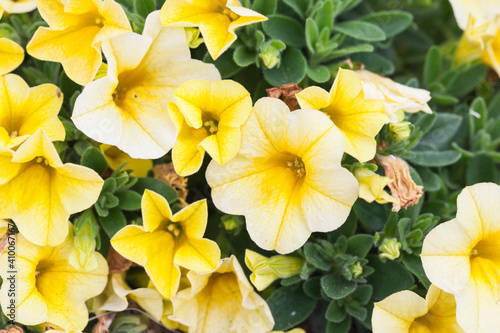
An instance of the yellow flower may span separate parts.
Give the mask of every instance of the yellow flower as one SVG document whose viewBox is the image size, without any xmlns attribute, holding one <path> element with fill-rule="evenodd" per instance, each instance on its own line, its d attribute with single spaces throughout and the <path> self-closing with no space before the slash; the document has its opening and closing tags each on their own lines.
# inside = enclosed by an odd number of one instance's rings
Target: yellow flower
<svg viewBox="0 0 500 333">
<path fill-rule="evenodd" d="M 437 333 L 463 333 L 462 329 L 458 326 L 456 318 L 456 305 L 453 295 L 447 293 L 439 289 L 435 286 L 431 285 L 425 299 L 412 292 L 407 290 L 396 293 L 379 302 L 375 303 L 372 318 L 372 328 L 374 333 Z"/>
<path fill-rule="evenodd" d="M 41 129 L 31 136 L 14 152 L 0 147 L 0 217 L 12 219 L 23 236 L 31 242 L 41 246 L 56 246 L 63 242 L 68 233 L 67 221 L 70 215 L 86 209 L 96 202 L 104 181 L 92 169 L 72 164 L 63 164 L 47 134 Z"/>
<path fill-rule="evenodd" d="M 128 33 L 103 43 L 103 50 L 108 60 L 108 75 L 88 84 L 76 101 L 72 119 L 77 127 L 88 136 L 99 142 L 115 146 L 133 158 L 150 159 L 160 158 L 173 147 L 176 137 L 176 129 L 167 112 L 168 103 L 173 100 L 173 95 L 178 86 L 192 78 L 198 78 L 210 80 L 220 80 L 220 75 L 214 65 L 191 59 L 184 28 L 164 28 L 159 19 L 159 11 L 150 14 L 146 20 L 143 35 Z"/>
<path fill-rule="evenodd" d="M 384 204 L 390 202 L 397 203 L 398 201 L 384 190 L 385 186 L 392 182 L 393 180 L 387 177 L 381 176 L 370 170 L 362 167 L 355 169 L 354 174 L 359 183 L 359 197 L 370 203 L 374 201 L 380 204 Z"/>
<path fill-rule="evenodd" d="M 424 269 L 430 281 L 441 289 L 454 295 L 457 305 L 457 320 L 460 326 L 467 332 L 496 332 L 500 326 L 500 305 L 499 301 L 500 289 L 500 186 L 492 183 L 481 183 L 465 188 L 457 198 L 457 214 L 456 218 L 440 225 L 433 229 L 425 238 L 421 256 Z"/>
<path fill-rule="evenodd" d="M 345 221 L 353 204 L 357 198 L 358 184 L 353 175 L 340 165 L 344 150 L 344 140 L 342 134 L 326 115 L 316 110 L 299 110 L 291 112 L 283 101 L 273 98 L 262 98 L 255 105 L 254 110 L 246 123 L 242 128 L 242 145 L 237 157 L 222 165 L 212 160 L 207 170 L 207 180 L 212 189 L 212 197 L 215 204 L 221 211 L 235 215 L 245 215 L 247 228 L 251 237 L 261 248 L 285 254 L 300 248 L 314 231 L 328 232 L 341 226 Z"/>
<path fill-rule="evenodd" d="M 269 258 L 247 249 L 245 253 L 245 262 L 247 266 L 252 272 L 250 278 L 253 285 L 260 291 L 264 290 L 266 288 L 275 280 L 279 278 L 285 278 L 299 274 L 304 263 L 303 259 L 298 257 L 276 256 Z"/>
<path fill-rule="evenodd" d="M 173 306 L 173 313 L 169 318 L 187 326 L 190 333 L 208 333 L 231 332 L 237 333 L 250 332 L 268 332 L 273 328 L 274 322 L 268 305 L 258 294 L 254 292 L 234 254 L 229 258 L 224 258 L 213 272 L 202 274 L 191 271 L 187 274 L 191 287 L 181 291 L 171 299 Z"/>
<path fill-rule="evenodd" d="M 178 132 L 178 136 L 172 152 L 172 158 L 176 172 L 182 176 L 188 176 L 198 171 L 202 164 L 205 151 L 218 163 L 223 164 L 235 157 L 239 149 L 241 141 L 241 127 L 247 120 L 252 110 L 252 101 L 250 95 L 246 89 L 236 82 L 229 80 L 212 82 L 201 80 L 191 80 L 181 85 L 174 94 L 175 102 L 169 103 L 169 114 L 176 126 Z"/>
<path fill-rule="evenodd" d="M 49 61 L 60 62 L 69 78 L 82 86 L 92 81 L 102 63 L 101 48 L 101 42 L 132 30 L 124 11 L 119 4 L 112 0 L 82 0 L 78 1 L 66 0 L 37 0 L 38 8 L 41 15 L 48 24 L 50 28 L 42 27 L 38 28 L 27 47 L 28 53 L 38 59 Z"/>
<path fill-rule="evenodd" d="M 37 8 L 37 0 L 0 0 L 0 19 L 2 15 L 1 16 L 2 9 L 2 7 L 5 12 L 12 14 L 17 13 L 24 13 L 32 11 Z"/>
<path fill-rule="evenodd" d="M 269 333 L 306 333 L 306 331 L 300 328 L 295 328 L 289 331 L 283 332 L 285 331 L 273 331 Z"/>
<path fill-rule="evenodd" d="M 118 169 L 122 164 L 127 163 L 123 170 L 133 170 L 132 176 L 140 177 L 146 177 L 148 172 L 153 168 L 153 161 L 149 159 L 133 159 L 127 154 L 116 147 L 111 145 L 101 144 L 100 149 L 107 161 L 110 168 L 114 170 Z"/>
<path fill-rule="evenodd" d="M 157 289 L 165 297 L 171 297 L 177 292 L 180 279 L 180 267 L 201 272 L 207 272 L 212 270 L 218 265 L 220 258 L 220 251 L 218 245 L 213 241 L 202 238 L 206 227 L 208 212 L 206 200 L 200 200 L 190 205 L 173 215 L 166 199 L 154 192 L 146 190 L 142 199 L 143 226 L 131 225 L 125 227 L 115 234 L 111 241 L 113 248 L 124 257 L 143 266 Z"/>
<path fill-rule="evenodd" d="M 17 273 L 15 277 L 16 287 L 15 309 L 16 321 L 25 325 L 37 325 L 46 322 L 60 327 L 65 330 L 82 330 L 86 327 L 88 320 L 88 311 L 85 305 L 86 300 L 101 293 L 106 284 L 108 271 L 106 260 L 99 253 L 95 253 L 99 267 L 92 271 L 79 270 L 70 265 L 67 259 L 73 248 L 73 241 L 72 232 L 70 232 L 64 242 L 56 247 L 38 246 L 31 243 L 21 235 L 17 236 L 15 262 Z M 12 298 L 8 296 L 9 284 L 4 282 L 0 291 L 2 309 L 5 314 L 10 313 L 8 307 Z M 9 281 L 8 255 L 4 254 L 0 259 L 0 273 L 4 281 Z M 66 229 L 72 230 L 72 225 L 66 221 Z"/>
<path fill-rule="evenodd" d="M 397 112 L 401 110 L 405 112 L 412 113 L 420 111 L 427 113 L 432 113 L 432 111 L 427 103 L 431 98 L 430 92 L 426 90 L 409 87 L 398 83 L 374 73 L 364 70 L 359 70 L 355 72 L 359 77 L 362 83 L 365 98 L 369 99 L 380 100 L 384 102 L 384 112 L 387 116 L 390 123 L 398 123 L 398 117 Z"/>
<path fill-rule="evenodd" d="M 12 40 L 5 38 L 0 38 L 0 75 L 6 74 L 12 71 L 18 67 L 22 63 L 24 59 L 24 49 Z M 0 9 L 0 19 L 1 17 L 1 7 Z"/>
<path fill-rule="evenodd" d="M 13 74 L 0 76 L 0 146 L 11 149 L 16 147 L 25 141 L 31 135 L 43 128 L 51 140 L 63 141 L 65 137 L 65 130 L 63 124 L 57 117 L 63 102 L 63 96 L 59 88 L 52 84 L 45 84 L 31 88 L 27 85 L 21 77 Z"/>
<path fill-rule="evenodd" d="M 338 74 L 332 87 L 330 93 L 318 87 L 311 87 L 307 88 L 296 95 L 298 101 L 302 109 L 313 109 L 323 111 L 333 122 L 345 136 L 345 151 L 349 154 L 357 159 L 361 162 L 365 162 L 373 158 L 376 152 L 376 142 L 375 137 L 386 122 L 388 117 L 384 114 L 382 101 L 374 100 L 369 100 L 365 98 L 361 81 L 357 74 L 353 71 L 340 69 Z"/>
<path fill-rule="evenodd" d="M 252 10 L 242 7 L 238 0 L 215 0 L 211 1 L 201 0 L 167 0 L 161 10 L 161 19 L 163 24 L 168 25 L 191 27 L 199 27 L 208 50 L 213 59 L 217 59 L 220 55 L 226 51 L 229 47 L 237 38 L 234 30 L 240 27 L 267 20 L 266 17 Z"/>
<path fill-rule="evenodd" d="M 481 0 L 477 1 L 465 0 L 450 0 L 458 26 L 463 30 L 465 30 L 471 16 L 477 19 L 478 24 L 482 24 L 493 20 L 500 12 L 500 8 L 497 0 Z"/>
<path fill-rule="evenodd" d="M 4 236 L 9 232 L 9 224 L 6 220 L 0 219 L 0 239 Z"/>
</svg>

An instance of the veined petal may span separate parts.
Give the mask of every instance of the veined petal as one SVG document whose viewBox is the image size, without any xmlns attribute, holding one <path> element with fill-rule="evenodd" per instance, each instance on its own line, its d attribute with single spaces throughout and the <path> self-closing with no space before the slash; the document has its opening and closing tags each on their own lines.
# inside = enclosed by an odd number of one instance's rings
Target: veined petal
<svg viewBox="0 0 500 333">
<path fill-rule="evenodd" d="M 160 225 L 160 224 L 166 220 L 172 220 L 172 213 L 167 201 L 164 197 L 157 193 L 150 190 L 146 189 L 142 197 L 141 205 L 142 209 L 143 220 L 144 230 L 150 232 L 156 230 Z"/>
<path fill-rule="evenodd" d="M 204 199 L 195 202 L 185 207 L 173 216 L 172 221 L 180 223 L 185 233 L 188 238 L 202 238 L 206 228 L 208 216 L 208 209 L 206 199 Z"/>
<path fill-rule="evenodd" d="M 25 163 L 33 160 L 38 157 L 45 157 L 51 167 L 58 167 L 62 166 L 62 162 L 53 144 L 43 129 L 39 129 L 39 130 L 28 138 L 17 150 L 13 155 L 12 162 L 19 163 Z"/>
<path fill-rule="evenodd" d="M 24 49 L 19 45 L 13 41 L 6 38 L 0 38 L 0 75 L 3 75 L 12 71 L 18 67 L 22 63 L 24 59 Z"/>
<path fill-rule="evenodd" d="M 198 145 L 208 136 L 208 134 L 205 128 L 193 129 L 185 125 L 178 132 L 177 140 L 172 151 L 172 158 L 175 170 L 179 175 L 184 176 L 190 175 L 198 171 L 202 164 L 205 151 L 203 147 Z M 174 112 L 175 108 L 171 107 L 168 112 Z"/>
<path fill-rule="evenodd" d="M 174 261 L 175 264 L 200 273 L 213 271 L 218 266 L 221 254 L 218 244 L 211 240 L 205 239 L 198 239 L 186 237 L 179 241 L 181 242 L 175 254 Z"/>
<path fill-rule="evenodd" d="M 81 25 L 85 23 L 85 18 L 65 10 L 65 4 L 60 0 L 46 0 L 42 1 L 38 1 L 38 10 L 43 18 L 49 25 L 53 29 L 59 30 L 63 30 L 71 26 L 76 25 Z M 79 3 L 79 8 L 84 9 L 84 1 L 66 1 L 66 5 L 77 2 Z"/>
<path fill-rule="evenodd" d="M 148 51 L 152 43 L 152 39 L 132 32 L 128 32 L 113 38 L 106 42 L 102 46 L 103 50 L 107 56 L 109 66 L 116 66 L 116 71 L 117 75 L 126 71 L 135 69 L 141 62 Z"/>
<path fill-rule="evenodd" d="M 319 87 L 312 86 L 307 88 L 296 94 L 297 99 L 302 109 L 311 109 L 320 110 L 327 107 L 329 104 L 329 93 L 325 90 Z"/>
<path fill-rule="evenodd" d="M 199 143 L 212 158 L 219 163 L 223 164 L 235 157 L 240 147 L 241 143 L 241 129 L 222 125 L 219 124 L 217 133 L 214 135 L 207 136 L 204 140 Z"/>
<path fill-rule="evenodd" d="M 104 25 L 94 39 L 94 43 L 98 43 L 111 38 L 127 32 L 132 31 L 131 26 L 125 12 L 122 7 L 118 3 L 113 0 L 105 0 L 103 1 L 98 1 L 99 7 L 99 13 L 103 18 Z M 79 4 L 82 1 L 78 1 Z"/>
</svg>

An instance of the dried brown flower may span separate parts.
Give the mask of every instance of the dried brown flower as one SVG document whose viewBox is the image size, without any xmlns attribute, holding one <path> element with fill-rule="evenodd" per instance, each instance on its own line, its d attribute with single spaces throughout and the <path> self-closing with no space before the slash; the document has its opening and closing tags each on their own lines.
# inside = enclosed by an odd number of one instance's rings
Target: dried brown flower
<svg viewBox="0 0 500 333">
<path fill-rule="evenodd" d="M 182 177 L 176 173 L 172 163 L 167 164 L 160 164 L 155 166 L 153 170 L 154 174 L 154 178 L 159 180 L 165 183 L 171 187 L 177 192 L 181 202 L 185 202 L 188 193 L 187 186 L 188 182 L 187 178 Z"/>
<path fill-rule="evenodd" d="M 23 329 L 19 327 L 15 326 L 10 327 L 9 329 L 5 330 L 4 329 L 0 330 L 0 333 L 24 333 Z"/>
<path fill-rule="evenodd" d="M 122 273 L 128 270 L 133 264 L 134 263 L 130 261 L 122 256 L 111 246 L 110 245 L 108 252 L 107 258 L 109 269 L 109 274 L 120 273 Z"/>
<path fill-rule="evenodd" d="M 282 86 L 278 88 L 271 88 L 266 90 L 269 97 L 276 98 L 281 98 L 289 108 L 292 111 L 299 109 L 299 105 L 295 95 L 302 90 L 296 83 L 290 83 Z"/>
</svg>

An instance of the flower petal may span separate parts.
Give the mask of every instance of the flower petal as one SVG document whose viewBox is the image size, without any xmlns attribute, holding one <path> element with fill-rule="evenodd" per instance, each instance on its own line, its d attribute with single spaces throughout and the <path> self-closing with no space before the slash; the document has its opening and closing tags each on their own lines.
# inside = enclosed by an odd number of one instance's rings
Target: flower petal
<svg viewBox="0 0 500 333">
<path fill-rule="evenodd" d="M 6 38 L 0 38 L 0 75 L 3 75 L 12 71 L 18 67 L 22 63 L 24 59 L 24 49 L 13 41 Z"/>
</svg>

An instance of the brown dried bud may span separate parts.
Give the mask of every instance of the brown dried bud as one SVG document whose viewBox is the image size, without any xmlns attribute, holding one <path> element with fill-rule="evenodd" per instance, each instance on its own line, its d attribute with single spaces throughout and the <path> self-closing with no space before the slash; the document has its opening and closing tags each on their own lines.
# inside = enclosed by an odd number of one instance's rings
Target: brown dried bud
<svg viewBox="0 0 500 333">
<path fill-rule="evenodd" d="M 0 330 L 0 333 L 24 333 L 23 329 L 19 327 L 15 326 L 10 327 L 8 330 Z"/>
<path fill-rule="evenodd" d="M 92 329 L 92 333 L 109 333 L 109 327 L 113 321 L 115 317 L 116 313 L 109 312 L 111 313 L 106 313 L 106 314 L 99 317 L 98 322 Z"/>
<path fill-rule="evenodd" d="M 181 202 L 185 202 L 188 192 L 187 188 L 188 182 L 187 178 L 182 177 L 176 173 L 172 163 L 167 164 L 160 164 L 155 166 L 153 170 L 154 174 L 154 178 L 159 180 L 165 183 L 174 189 L 178 194 L 179 198 Z"/>
<path fill-rule="evenodd" d="M 400 203 L 393 203 L 392 211 L 398 212 L 402 208 L 406 209 L 410 206 L 417 204 L 420 198 L 423 194 L 423 186 L 416 185 L 411 177 L 407 163 L 403 160 L 392 155 L 388 156 L 379 155 L 377 154 L 375 158 L 378 164 L 384 168 L 386 177 L 393 179 L 394 181 L 388 184 L 391 191 L 392 196 L 396 198 Z"/>
<path fill-rule="evenodd" d="M 276 98 L 281 98 L 289 108 L 292 111 L 299 109 L 299 104 L 295 95 L 302 90 L 296 83 L 290 83 L 282 86 L 278 88 L 271 88 L 266 90 L 269 97 Z"/>
<path fill-rule="evenodd" d="M 107 258 L 109 269 L 109 274 L 120 273 L 122 273 L 128 270 L 133 264 L 134 263 L 130 261 L 122 256 L 111 246 L 110 245 L 108 252 Z"/>
</svg>

